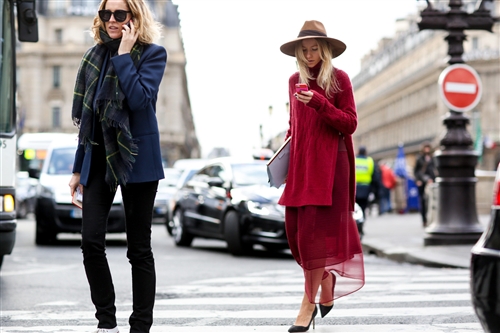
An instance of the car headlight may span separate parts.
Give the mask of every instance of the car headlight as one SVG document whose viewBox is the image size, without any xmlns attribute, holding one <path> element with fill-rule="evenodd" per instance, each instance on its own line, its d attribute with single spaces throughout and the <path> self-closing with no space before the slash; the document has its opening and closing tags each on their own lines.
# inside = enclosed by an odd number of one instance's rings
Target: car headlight
<svg viewBox="0 0 500 333">
<path fill-rule="evenodd" d="M 10 194 L 6 194 L 1 196 L 0 197 L 0 212 L 10 212 L 14 211 L 15 204 L 15 200 L 13 196 Z"/>
<path fill-rule="evenodd" d="M 264 216 L 273 217 L 280 217 L 278 218 L 284 217 L 284 207 L 275 203 L 264 203 L 252 201 L 248 201 L 247 204 L 248 210 L 253 214 Z"/>
</svg>

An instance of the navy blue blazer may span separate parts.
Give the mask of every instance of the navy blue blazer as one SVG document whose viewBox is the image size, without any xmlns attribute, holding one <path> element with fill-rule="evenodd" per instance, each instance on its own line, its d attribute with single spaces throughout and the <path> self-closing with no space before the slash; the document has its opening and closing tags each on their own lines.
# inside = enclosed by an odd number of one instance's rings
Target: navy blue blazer
<svg viewBox="0 0 500 333">
<path fill-rule="evenodd" d="M 120 86 L 125 96 L 124 108 L 129 111 L 130 128 L 132 136 L 138 143 L 138 153 L 135 157 L 132 171 L 129 177 L 128 183 L 134 183 L 154 181 L 164 178 L 163 168 L 160 145 L 160 139 L 156 114 L 156 105 L 159 86 L 162 79 L 166 65 L 167 55 L 165 48 L 155 44 L 144 45 L 144 49 L 136 68 L 129 53 L 110 58 L 118 77 Z M 79 144 L 75 156 L 73 172 L 80 173 L 80 184 L 87 186 L 92 156 L 92 145 L 90 144 L 86 152 L 84 146 Z M 101 76 L 105 74 L 106 71 L 101 71 Z"/>
</svg>

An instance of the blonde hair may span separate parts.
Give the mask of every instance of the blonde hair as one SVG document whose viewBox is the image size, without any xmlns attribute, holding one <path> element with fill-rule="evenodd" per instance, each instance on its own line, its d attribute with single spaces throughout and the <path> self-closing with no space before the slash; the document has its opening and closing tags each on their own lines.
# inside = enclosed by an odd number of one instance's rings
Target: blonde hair
<svg viewBox="0 0 500 333">
<path fill-rule="evenodd" d="M 134 25 L 139 34 L 137 42 L 141 44 L 151 44 L 161 37 L 161 29 L 162 27 L 160 23 L 154 20 L 153 14 L 147 5 L 144 0 L 124 0 L 130 10 Z M 105 30 L 104 22 L 100 19 L 98 13 L 94 18 L 91 30 L 91 35 L 97 44 L 103 44 L 103 41 L 101 40 L 99 30 L 101 29 Z M 98 10 L 104 10 L 108 0 L 102 0 Z"/>
<path fill-rule="evenodd" d="M 341 91 L 338 81 L 335 74 L 334 67 L 331 60 L 333 57 L 331 48 L 328 42 L 321 39 L 317 39 L 313 39 L 318 42 L 318 50 L 322 64 L 317 78 L 316 79 L 317 83 L 326 93 L 327 98 L 331 98 L 334 93 Z M 309 70 L 308 63 L 303 51 L 301 42 L 297 42 L 295 46 L 295 54 L 299 71 L 300 82 L 305 83 L 309 85 L 309 81 L 313 79 Z"/>
</svg>

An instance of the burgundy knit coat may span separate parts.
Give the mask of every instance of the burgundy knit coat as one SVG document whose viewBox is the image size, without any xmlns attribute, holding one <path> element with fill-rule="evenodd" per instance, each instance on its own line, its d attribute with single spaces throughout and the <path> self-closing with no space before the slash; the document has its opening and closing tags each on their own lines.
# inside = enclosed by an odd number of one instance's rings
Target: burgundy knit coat
<svg viewBox="0 0 500 333">
<path fill-rule="evenodd" d="M 297 101 L 295 97 L 295 85 L 299 80 L 299 72 L 293 74 L 289 80 L 290 114 L 289 127 L 286 137 L 292 136 L 291 143 L 289 167 L 286 185 L 278 204 L 286 206 L 300 206 L 311 205 L 328 206 L 332 204 L 332 195 L 339 139 L 344 139 L 348 154 L 350 173 L 349 186 L 345 194 L 349 196 L 349 210 L 354 211 L 355 193 L 355 174 L 354 153 L 352 136 L 357 126 L 357 117 L 352 85 L 348 76 L 343 70 L 334 69 L 341 91 L 333 94 L 331 98 L 327 98 L 324 90 L 318 86 L 315 80 L 309 80 L 309 90 L 313 92 L 313 97 L 307 104 Z M 312 75 L 316 77 L 321 64 L 311 69 Z"/>
</svg>

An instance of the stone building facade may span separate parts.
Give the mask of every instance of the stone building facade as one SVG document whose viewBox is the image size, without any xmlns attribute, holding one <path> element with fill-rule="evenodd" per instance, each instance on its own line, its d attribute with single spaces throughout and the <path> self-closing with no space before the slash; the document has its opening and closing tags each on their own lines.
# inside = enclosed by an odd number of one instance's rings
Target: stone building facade
<svg viewBox="0 0 500 333">
<path fill-rule="evenodd" d="M 403 144 L 409 167 L 414 165 L 415 157 L 424 141 L 429 141 L 437 151 L 446 129 L 442 122 L 448 111 L 439 93 L 438 86 L 439 75 L 448 66 L 447 59 L 448 45 L 444 38 L 449 34 L 445 31 L 418 30 L 419 14 L 396 21 L 396 32 L 394 38 L 381 39 L 377 48 L 363 58 L 360 73 L 352 79 L 359 120 L 358 128 L 354 135 L 355 148 L 362 145 L 367 147 L 368 153 L 377 160 L 393 161 L 396 156 L 398 145 Z M 481 142 L 482 157 L 476 168 L 486 170 L 495 170 L 500 160 L 500 24 L 496 23 L 492 32 L 473 30 L 465 30 L 468 39 L 464 42 L 464 61 L 478 72 L 482 82 L 483 90 L 482 98 L 473 111 L 464 113 L 470 120 L 468 130 L 473 139 Z M 500 1 L 493 1 L 493 16 L 500 16 Z M 447 1 L 433 1 L 435 8 L 446 10 Z M 474 7 L 479 1 L 469 1 L 467 6 Z"/>
<path fill-rule="evenodd" d="M 76 132 L 77 128 L 73 125 L 71 117 L 72 99 L 75 79 L 83 53 L 95 43 L 89 33 L 90 28 L 100 0 L 37 0 L 39 32 L 39 43 L 18 43 L 17 56 L 17 87 L 19 133 L 34 132 Z M 171 166 L 175 160 L 183 158 L 200 158 L 201 150 L 196 134 L 189 97 L 185 67 L 186 62 L 177 7 L 171 1 L 151 0 L 148 2 L 159 21 L 163 24 L 162 39 L 156 42 L 166 48 L 168 55 L 167 65 L 158 95 L 157 108 L 162 151 L 165 164 Z"/>
</svg>

